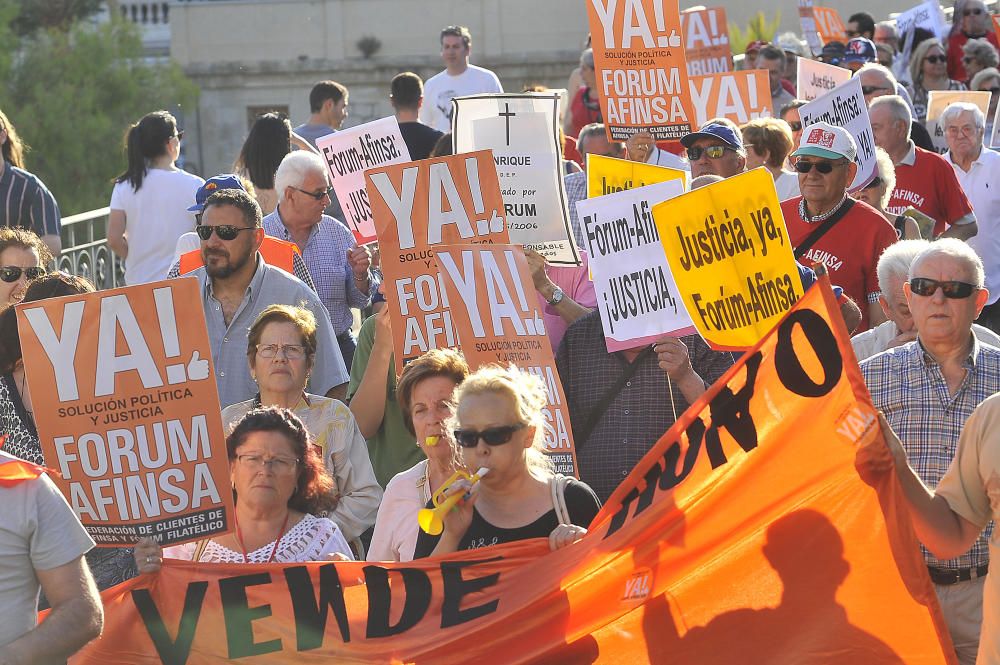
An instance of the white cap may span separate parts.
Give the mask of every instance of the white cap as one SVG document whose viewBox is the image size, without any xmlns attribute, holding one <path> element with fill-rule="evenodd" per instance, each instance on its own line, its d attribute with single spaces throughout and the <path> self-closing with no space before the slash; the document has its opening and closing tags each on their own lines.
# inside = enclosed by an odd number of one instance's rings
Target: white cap
<svg viewBox="0 0 1000 665">
<path fill-rule="evenodd" d="M 857 152 L 857 147 L 855 141 L 848 131 L 841 127 L 835 126 L 825 122 L 818 122 L 807 126 L 803 129 L 799 148 L 792 153 L 793 156 L 814 156 L 829 159 L 845 158 L 854 162 Z"/>
</svg>

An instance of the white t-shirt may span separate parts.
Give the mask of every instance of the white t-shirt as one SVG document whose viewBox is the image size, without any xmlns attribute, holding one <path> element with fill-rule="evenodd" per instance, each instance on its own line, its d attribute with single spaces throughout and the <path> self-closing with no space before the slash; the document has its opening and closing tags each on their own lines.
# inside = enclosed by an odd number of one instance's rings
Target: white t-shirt
<svg viewBox="0 0 1000 665">
<path fill-rule="evenodd" d="M 499 80 L 493 71 L 470 64 L 463 73 L 457 76 L 450 76 L 446 69 L 427 80 L 424 86 L 424 100 L 419 113 L 420 121 L 442 132 L 451 132 L 452 98 L 482 93 L 502 93 L 503 89 Z"/>
<path fill-rule="evenodd" d="M 784 201 L 801 195 L 798 177 L 797 173 L 785 171 L 783 171 L 781 175 L 775 179 L 775 186 L 779 201 Z"/>
<path fill-rule="evenodd" d="M 124 211 L 126 219 L 125 235 L 128 242 L 128 257 L 125 263 L 125 281 L 130 285 L 163 279 L 172 262 L 178 238 L 184 233 L 193 231 L 195 226 L 195 214 L 186 210 L 195 203 L 196 190 L 205 182 L 202 178 L 181 170 L 149 169 L 137 193 L 127 181 L 118 183 L 114 187 L 110 205 L 111 209 Z"/>
</svg>

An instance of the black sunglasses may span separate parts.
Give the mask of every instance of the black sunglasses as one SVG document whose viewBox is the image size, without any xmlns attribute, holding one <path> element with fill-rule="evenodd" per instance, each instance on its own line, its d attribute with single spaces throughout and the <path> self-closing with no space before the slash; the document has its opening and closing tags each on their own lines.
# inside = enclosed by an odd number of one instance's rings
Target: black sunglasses
<svg viewBox="0 0 1000 665">
<path fill-rule="evenodd" d="M 735 153 L 735 149 L 729 146 L 712 145 L 704 148 L 698 147 L 692 147 L 687 149 L 687 156 L 690 161 L 696 161 L 700 159 L 703 153 L 712 159 L 718 159 L 722 157 L 726 150 L 733 150 Z"/>
<path fill-rule="evenodd" d="M 815 162 L 806 162 L 799 159 L 795 164 L 795 169 L 800 173 L 806 174 L 810 172 L 814 166 L 820 174 L 830 174 L 835 167 L 844 165 L 843 163 L 839 164 L 834 162 L 827 161 Z"/>
<path fill-rule="evenodd" d="M 233 225 L 220 225 L 216 226 L 202 225 L 197 225 L 196 231 L 201 240 L 206 241 L 212 236 L 213 232 L 216 233 L 221 240 L 228 241 L 235 239 L 240 232 L 256 230 L 256 227 L 240 227 Z"/>
<path fill-rule="evenodd" d="M 41 267 L 33 267 L 23 268 L 15 266 L 5 266 L 0 268 L 0 280 L 7 283 L 12 283 L 18 281 L 24 273 L 28 281 L 32 281 L 46 274 L 45 268 Z"/>
<path fill-rule="evenodd" d="M 466 448 L 475 448 L 481 438 L 488 446 L 496 446 L 508 443 L 511 439 L 514 433 L 524 428 L 524 424 L 511 425 L 489 428 L 482 431 L 454 429 L 454 437 L 460 446 Z"/>
<path fill-rule="evenodd" d="M 792 132 L 796 132 L 801 131 L 803 126 L 801 122 L 797 121 L 786 121 L 790 128 Z"/>
<path fill-rule="evenodd" d="M 945 55 L 932 55 L 926 57 L 924 61 L 931 63 L 931 64 L 946 63 L 947 59 Z"/>
<path fill-rule="evenodd" d="M 863 95 L 867 96 L 875 92 L 880 91 L 886 91 L 891 89 L 884 86 L 862 86 Z"/>
<path fill-rule="evenodd" d="M 912 292 L 918 295 L 929 297 L 934 295 L 940 286 L 945 297 L 949 299 L 963 299 L 968 297 L 979 288 L 971 284 L 959 281 L 940 281 L 927 278 L 912 278 L 909 283 Z"/>
<path fill-rule="evenodd" d="M 977 16 L 982 14 L 983 10 L 979 8 L 972 9 L 968 9 L 964 10 L 963 14 L 964 16 L 977 15 Z"/>
<path fill-rule="evenodd" d="M 866 190 L 875 188 L 879 186 L 883 183 L 882 177 L 877 175 L 867 184 L 862 188 Z"/>
<path fill-rule="evenodd" d="M 328 187 L 323 190 L 319 192 L 310 192 L 293 186 L 292 188 L 318 201 L 322 200 L 326 196 L 332 196 L 333 189 L 332 187 Z"/>
</svg>

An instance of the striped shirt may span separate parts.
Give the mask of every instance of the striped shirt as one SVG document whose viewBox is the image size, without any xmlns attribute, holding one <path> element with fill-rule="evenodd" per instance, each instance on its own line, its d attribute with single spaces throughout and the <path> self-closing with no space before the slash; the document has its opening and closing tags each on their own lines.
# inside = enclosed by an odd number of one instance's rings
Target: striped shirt
<svg viewBox="0 0 1000 665">
<path fill-rule="evenodd" d="M 4 162 L 3 170 L 0 174 L 0 226 L 22 228 L 31 230 L 40 236 L 51 235 L 59 235 L 61 226 L 60 213 L 57 202 L 49 190 L 35 175 Z"/>
<path fill-rule="evenodd" d="M 924 348 L 919 340 L 887 350 L 861 363 L 861 370 L 876 408 L 882 411 L 902 442 L 910 463 L 924 483 L 933 489 L 940 482 L 955 455 L 960 435 L 966 421 L 976 407 L 987 398 L 1000 391 L 1000 349 L 985 345 L 973 338 L 973 348 L 963 364 L 966 376 L 955 394 L 951 395 L 939 364 Z M 988 563 L 988 543 L 993 527 L 992 522 L 979 537 L 970 551 L 957 558 L 945 561 L 938 560 L 921 545 L 927 565 L 939 568 L 958 569 L 983 566 Z"/>
</svg>

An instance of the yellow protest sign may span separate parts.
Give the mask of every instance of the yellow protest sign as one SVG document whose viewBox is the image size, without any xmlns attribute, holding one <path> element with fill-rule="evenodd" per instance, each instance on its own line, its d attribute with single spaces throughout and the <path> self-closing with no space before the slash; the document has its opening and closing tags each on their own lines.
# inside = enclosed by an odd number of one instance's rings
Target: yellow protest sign
<svg viewBox="0 0 1000 665">
<path fill-rule="evenodd" d="M 686 190 L 688 173 L 682 170 L 608 157 L 594 154 L 587 157 L 587 197 L 592 198 L 618 192 L 637 188 L 652 184 L 676 180 L 681 180 Z"/>
<path fill-rule="evenodd" d="M 757 343 L 793 305 L 803 293 L 772 177 L 765 169 L 759 168 L 668 200 L 653 207 L 653 215 L 668 262 L 682 299 L 698 331 L 713 348 L 723 350 L 746 349 Z"/>
</svg>

